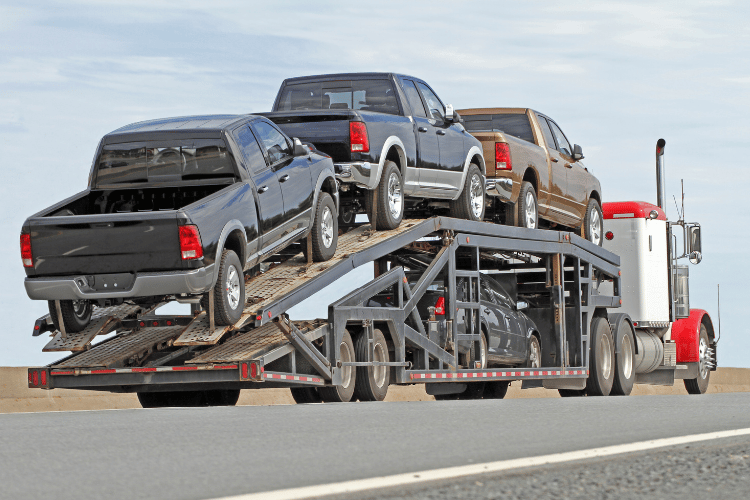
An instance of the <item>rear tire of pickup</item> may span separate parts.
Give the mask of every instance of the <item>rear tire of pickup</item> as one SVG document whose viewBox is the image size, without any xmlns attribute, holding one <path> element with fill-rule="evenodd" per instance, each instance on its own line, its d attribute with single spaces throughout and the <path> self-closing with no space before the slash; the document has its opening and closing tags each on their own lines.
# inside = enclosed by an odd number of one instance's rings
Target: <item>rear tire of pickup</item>
<svg viewBox="0 0 750 500">
<path fill-rule="evenodd" d="M 242 264 L 234 251 L 224 249 L 219 264 L 219 273 L 214 290 L 214 320 L 216 324 L 225 326 L 232 325 L 240 319 L 245 305 L 245 288 Z M 204 297 L 204 302 L 208 306 L 208 297 Z"/>
<path fill-rule="evenodd" d="M 603 218 L 601 206 L 599 205 L 598 201 L 593 198 L 589 200 L 586 210 L 582 226 L 579 233 L 583 237 L 589 241 L 597 245 L 602 246 L 603 242 Z"/>
<path fill-rule="evenodd" d="M 390 367 L 386 366 L 357 367 L 357 373 L 354 396 L 361 401 L 383 401 L 386 396 L 390 382 Z M 373 339 L 374 354 L 373 361 L 386 363 L 390 361 L 387 343 L 381 330 L 375 328 Z M 362 331 L 357 337 L 355 343 L 355 354 L 357 362 L 367 362 L 369 344 L 366 331 Z"/>
<path fill-rule="evenodd" d="M 484 179 L 478 166 L 472 163 L 469 167 L 462 191 L 458 198 L 450 202 L 451 215 L 458 218 L 476 221 L 482 221 L 484 216 L 486 199 Z"/>
<path fill-rule="evenodd" d="M 614 344 L 611 329 L 607 319 L 597 315 L 592 321 L 590 331 L 590 362 L 589 360 L 590 371 L 586 386 L 586 393 L 590 396 L 606 396 L 610 394 L 613 385 L 615 368 L 614 365 Z"/>
<path fill-rule="evenodd" d="M 368 193 L 367 196 L 372 197 L 377 197 L 377 210 L 375 226 L 377 230 L 391 230 L 397 228 L 400 224 L 403 218 L 405 203 L 403 189 L 403 179 L 397 165 L 392 161 L 386 161 L 383 168 L 381 179 L 376 189 Z M 365 202 L 368 218 L 372 218 L 372 199 Z"/>
<path fill-rule="evenodd" d="M 312 239 L 313 261 L 318 262 L 326 261 L 333 257 L 336 251 L 338 235 L 338 218 L 336 215 L 335 205 L 331 196 L 326 192 L 321 192 L 317 204 L 312 229 Z M 306 258 L 306 241 L 302 239 L 303 250 L 303 254 Z"/>
<path fill-rule="evenodd" d="M 65 328 L 67 333 L 73 333 L 82 331 L 89 325 L 91 318 L 93 306 L 89 300 L 60 300 L 60 307 L 63 318 Z M 60 330 L 60 326 L 55 305 L 55 301 L 48 301 L 49 313 L 54 325 L 57 330 Z"/>
<path fill-rule="evenodd" d="M 301 404 L 320 403 L 323 401 L 322 399 L 314 387 L 295 387 L 290 389 L 293 398 L 296 404 Z"/>
<path fill-rule="evenodd" d="M 516 216 L 517 226 L 534 229 L 539 228 L 538 202 L 537 195 L 532 184 L 527 181 L 522 182 L 518 200 L 516 204 L 517 211 Z"/>
<path fill-rule="evenodd" d="M 328 403 L 339 402 L 347 402 L 351 401 L 355 389 L 356 381 L 356 371 L 354 366 L 342 366 L 340 369 L 342 373 L 342 384 L 337 386 L 329 386 L 319 387 L 317 391 L 323 401 Z M 339 359 L 342 363 L 353 362 L 355 359 L 355 352 L 353 343 L 349 333 L 346 330 L 339 345 Z"/>
</svg>

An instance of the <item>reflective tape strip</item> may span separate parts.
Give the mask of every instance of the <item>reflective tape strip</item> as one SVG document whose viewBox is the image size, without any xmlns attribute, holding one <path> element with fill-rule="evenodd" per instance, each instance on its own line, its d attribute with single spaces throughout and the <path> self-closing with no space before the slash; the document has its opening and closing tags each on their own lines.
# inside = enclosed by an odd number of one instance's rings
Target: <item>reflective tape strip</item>
<svg viewBox="0 0 750 500">
<path fill-rule="evenodd" d="M 112 369 L 97 369 L 57 370 L 51 371 L 50 375 L 54 376 L 63 375 L 88 375 L 111 374 L 146 373 L 161 372 L 194 371 L 205 370 L 234 370 L 238 369 L 238 364 L 231 365 L 207 365 L 185 366 L 161 367 L 143 367 Z"/>
<path fill-rule="evenodd" d="M 313 382 L 318 383 L 322 382 L 322 379 L 314 377 L 310 377 L 298 375 L 289 375 L 274 373 L 264 373 L 263 376 L 264 379 L 270 379 L 285 380 L 294 381 Z"/>
<path fill-rule="evenodd" d="M 410 380 L 439 379 L 456 379 L 479 378 L 505 378 L 509 377 L 518 378 L 533 378 L 549 376 L 563 376 L 588 375 L 588 371 L 584 370 L 535 370 L 533 371 L 492 371 L 470 372 L 421 373 L 414 373 L 410 374 Z"/>
</svg>

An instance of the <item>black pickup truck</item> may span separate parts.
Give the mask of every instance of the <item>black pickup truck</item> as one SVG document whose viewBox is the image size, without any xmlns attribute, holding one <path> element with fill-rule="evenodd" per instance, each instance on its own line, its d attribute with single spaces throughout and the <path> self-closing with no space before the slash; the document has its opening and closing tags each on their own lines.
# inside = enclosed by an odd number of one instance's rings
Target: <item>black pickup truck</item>
<svg viewBox="0 0 750 500">
<path fill-rule="evenodd" d="M 21 234 L 22 261 L 26 271 L 25 288 L 31 299 L 50 301 L 50 315 L 59 329 L 57 302 L 67 331 L 81 331 L 89 323 L 93 301 L 105 306 L 125 301 L 151 305 L 170 297 L 190 302 L 214 289 L 214 316 L 217 324 L 232 324 L 240 318 L 246 300 L 243 273 L 312 232 L 312 258 L 317 261 L 327 260 L 335 254 L 338 232 L 337 220 L 338 194 L 332 160 L 287 137 L 265 118 L 251 115 L 231 116 L 222 115 L 175 118 L 142 122 L 123 127 L 105 136 L 99 144 L 89 176 L 89 188 L 26 219 Z"/>
<path fill-rule="evenodd" d="M 405 209 L 433 214 L 443 212 L 459 218 L 482 220 L 485 206 L 484 183 L 485 166 L 481 143 L 464 129 L 461 118 L 450 105 L 444 105 L 427 83 L 414 77 L 388 73 L 350 73 L 291 78 L 284 81 L 279 91 L 271 113 L 263 113 L 289 135 L 299 138 L 332 157 L 341 186 L 340 224 L 344 225 L 352 223 L 357 213 L 368 213 L 379 228 L 393 229 L 399 225 Z"/>
</svg>

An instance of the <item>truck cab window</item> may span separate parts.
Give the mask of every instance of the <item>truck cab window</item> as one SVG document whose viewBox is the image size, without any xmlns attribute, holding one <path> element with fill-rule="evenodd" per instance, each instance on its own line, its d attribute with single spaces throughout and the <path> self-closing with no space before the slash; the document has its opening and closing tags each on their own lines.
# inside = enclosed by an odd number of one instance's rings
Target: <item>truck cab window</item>
<svg viewBox="0 0 750 500">
<path fill-rule="evenodd" d="M 416 83 L 428 107 L 431 117 L 440 121 L 444 121 L 444 108 L 442 103 L 432 91 L 425 85 L 421 83 Z"/>
<path fill-rule="evenodd" d="M 408 80 L 403 80 L 404 88 L 407 99 L 412 111 L 415 116 L 423 117 L 427 117 L 422 101 L 416 88 L 413 81 Z"/>
<path fill-rule="evenodd" d="M 567 156 L 572 157 L 572 148 L 563 133 L 554 121 L 549 120 L 549 123 L 558 145 L 558 150 Z"/>
<path fill-rule="evenodd" d="M 248 170 L 251 174 L 260 172 L 267 167 L 265 159 L 256 139 L 249 127 L 246 125 L 235 131 L 234 135 L 245 158 Z"/>
<path fill-rule="evenodd" d="M 548 148 L 553 149 L 557 149 L 557 147 L 553 136 L 551 130 L 547 121 L 544 117 L 537 115 L 539 125 L 541 127 L 545 142 Z"/>
<path fill-rule="evenodd" d="M 291 149 L 286 139 L 279 131 L 269 124 L 263 121 L 258 121 L 253 124 L 258 134 L 260 141 L 266 150 L 269 160 L 272 165 L 285 158 L 291 156 Z"/>
</svg>

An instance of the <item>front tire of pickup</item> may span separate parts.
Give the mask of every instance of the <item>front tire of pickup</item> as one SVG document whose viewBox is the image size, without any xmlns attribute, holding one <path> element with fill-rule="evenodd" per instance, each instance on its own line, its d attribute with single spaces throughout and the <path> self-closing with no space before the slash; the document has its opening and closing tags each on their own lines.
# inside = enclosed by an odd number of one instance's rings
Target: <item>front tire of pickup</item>
<svg viewBox="0 0 750 500">
<path fill-rule="evenodd" d="M 463 188 L 461 193 L 457 199 L 450 202 L 451 215 L 463 219 L 477 221 L 482 221 L 484 216 L 485 208 L 485 185 L 483 177 L 478 166 L 472 163 L 469 167 Z"/>
<path fill-rule="evenodd" d="M 603 240 L 603 219 L 602 210 L 597 200 L 593 199 L 589 200 L 580 232 L 581 236 L 597 245 L 602 246 Z"/>
<path fill-rule="evenodd" d="M 243 268 L 235 251 L 224 249 L 219 264 L 219 275 L 214 290 L 214 319 L 216 324 L 225 326 L 235 324 L 240 318 L 244 309 L 245 299 L 245 292 Z"/>
<path fill-rule="evenodd" d="M 60 306 L 65 328 L 67 333 L 73 333 L 82 331 L 89 325 L 91 318 L 93 306 L 89 300 L 60 300 Z M 60 326 L 55 305 L 55 301 L 48 301 L 50 316 L 56 329 L 60 331 Z"/>
<path fill-rule="evenodd" d="M 538 206 L 537 195 L 533 185 L 527 181 L 522 182 L 517 204 L 517 216 L 516 218 L 518 226 L 533 229 L 538 228 Z"/>
</svg>

